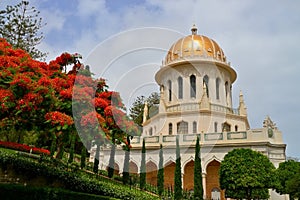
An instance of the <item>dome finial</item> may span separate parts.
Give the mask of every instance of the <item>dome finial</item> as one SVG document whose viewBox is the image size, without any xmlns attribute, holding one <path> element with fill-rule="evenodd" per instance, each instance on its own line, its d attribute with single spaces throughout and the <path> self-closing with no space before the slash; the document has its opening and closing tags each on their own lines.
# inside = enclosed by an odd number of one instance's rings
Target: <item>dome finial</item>
<svg viewBox="0 0 300 200">
<path fill-rule="evenodd" d="M 195 24 L 194 23 L 191 29 L 192 33 L 192 35 L 196 35 L 197 33 L 197 28 Z"/>
</svg>

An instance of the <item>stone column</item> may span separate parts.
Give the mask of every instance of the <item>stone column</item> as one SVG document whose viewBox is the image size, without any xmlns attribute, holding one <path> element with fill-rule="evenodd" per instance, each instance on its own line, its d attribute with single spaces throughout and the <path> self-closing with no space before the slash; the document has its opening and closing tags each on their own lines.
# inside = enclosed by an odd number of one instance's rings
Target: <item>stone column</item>
<svg viewBox="0 0 300 200">
<path fill-rule="evenodd" d="M 204 173 L 202 173 L 202 178 L 203 192 L 203 198 L 206 199 L 206 174 Z"/>
</svg>

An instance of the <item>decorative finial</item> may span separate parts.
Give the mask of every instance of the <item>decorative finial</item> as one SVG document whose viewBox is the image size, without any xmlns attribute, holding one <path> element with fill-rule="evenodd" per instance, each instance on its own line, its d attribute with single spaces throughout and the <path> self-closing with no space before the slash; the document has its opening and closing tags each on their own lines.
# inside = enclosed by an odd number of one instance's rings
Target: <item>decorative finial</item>
<svg viewBox="0 0 300 200">
<path fill-rule="evenodd" d="M 194 23 L 191 29 L 192 33 L 192 35 L 196 35 L 197 33 L 197 28 L 195 24 Z"/>
</svg>

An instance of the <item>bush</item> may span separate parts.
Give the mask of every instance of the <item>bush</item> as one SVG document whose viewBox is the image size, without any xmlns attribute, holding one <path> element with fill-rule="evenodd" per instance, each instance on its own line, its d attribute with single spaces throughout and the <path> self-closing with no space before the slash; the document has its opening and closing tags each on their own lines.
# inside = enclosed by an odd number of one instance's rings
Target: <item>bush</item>
<svg viewBox="0 0 300 200">
<path fill-rule="evenodd" d="M 73 200 L 107 200 L 111 199 L 110 197 L 100 196 L 88 194 L 69 191 L 56 188 L 51 188 L 43 187 L 45 188 L 38 187 L 34 187 L 19 185 L 4 184 L 0 184 L 0 189 L 1 199 L 4 200 L 18 199 L 22 196 L 22 200 L 41 200 L 39 199 L 48 200 L 66 200 L 64 199 Z"/>
<path fill-rule="evenodd" d="M 28 178 L 40 176 L 44 177 L 47 181 L 47 185 L 44 186 L 52 187 L 56 186 L 57 182 L 59 182 L 62 189 L 71 190 L 71 191 L 87 193 L 106 196 L 123 199 L 136 199 L 134 200 L 143 199 L 148 199 L 150 200 L 159 198 L 143 192 L 138 190 L 131 190 L 129 186 L 125 186 L 120 183 L 113 182 L 109 179 L 94 174 L 90 174 L 82 171 L 78 169 L 78 171 L 69 171 L 68 168 L 59 161 L 46 157 L 41 157 L 38 162 L 30 158 L 21 157 L 17 155 L 5 153 L 0 151 L 0 166 L 5 169 L 13 169 L 17 173 Z M 27 185 L 30 186 L 30 180 Z"/>
</svg>

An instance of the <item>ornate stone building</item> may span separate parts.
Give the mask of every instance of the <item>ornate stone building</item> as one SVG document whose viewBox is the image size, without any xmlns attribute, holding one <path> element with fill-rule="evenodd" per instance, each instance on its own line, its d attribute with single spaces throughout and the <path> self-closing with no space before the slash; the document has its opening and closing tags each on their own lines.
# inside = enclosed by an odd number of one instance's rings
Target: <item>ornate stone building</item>
<svg viewBox="0 0 300 200">
<path fill-rule="evenodd" d="M 228 61 L 221 47 L 213 40 L 205 36 L 197 34 L 197 29 L 194 25 L 191 30 L 192 34 L 180 39 L 171 46 L 160 68 L 155 76 L 156 81 L 160 88 L 160 101 L 157 112 L 150 112 L 150 118 L 147 105 L 145 107 L 142 137 L 133 137 L 130 159 L 130 173 L 139 173 L 141 157 L 142 138 L 145 138 L 147 151 L 146 158 L 147 182 L 156 186 L 159 157 L 158 157 L 160 143 L 164 147 L 165 187 L 174 187 L 175 153 L 175 138 L 179 135 L 181 154 L 183 185 L 184 190 L 193 190 L 193 174 L 196 136 L 200 137 L 202 168 L 202 179 L 205 199 L 225 199 L 224 192 L 220 190 L 218 171 L 222 160 L 227 153 L 235 148 L 250 148 L 265 154 L 277 168 L 280 162 L 285 161 L 285 152 L 286 146 L 283 142 L 282 135 L 270 118 L 266 117 L 262 128 L 251 129 L 248 122 L 247 111 L 242 92 L 240 92 L 238 109 L 232 107 L 232 86 L 237 77 L 237 73 Z M 100 158 L 101 168 L 106 170 L 109 160 L 109 147 L 101 149 Z M 116 152 L 116 165 L 117 173 L 122 173 L 124 153 L 121 149 Z M 277 193 L 270 191 L 271 199 L 283 199 Z M 94 157 L 95 148 L 91 148 L 91 162 Z"/>
</svg>

